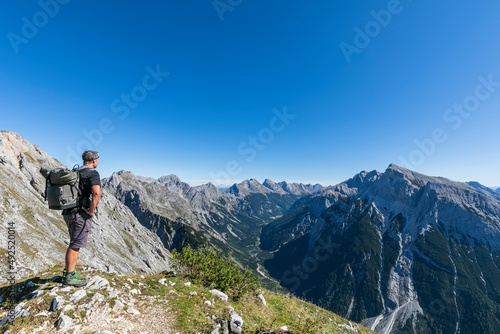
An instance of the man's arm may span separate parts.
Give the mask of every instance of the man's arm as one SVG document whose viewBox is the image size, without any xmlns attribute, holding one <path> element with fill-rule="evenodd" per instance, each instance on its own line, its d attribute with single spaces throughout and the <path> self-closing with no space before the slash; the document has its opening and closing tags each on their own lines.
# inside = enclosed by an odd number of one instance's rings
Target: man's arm
<svg viewBox="0 0 500 334">
<path fill-rule="evenodd" d="M 95 212 L 96 209 L 101 196 L 101 189 L 100 185 L 96 185 L 92 186 L 92 197 L 90 206 L 89 210 L 86 210 L 87 213 L 92 217 L 94 216 Z"/>
</svg>

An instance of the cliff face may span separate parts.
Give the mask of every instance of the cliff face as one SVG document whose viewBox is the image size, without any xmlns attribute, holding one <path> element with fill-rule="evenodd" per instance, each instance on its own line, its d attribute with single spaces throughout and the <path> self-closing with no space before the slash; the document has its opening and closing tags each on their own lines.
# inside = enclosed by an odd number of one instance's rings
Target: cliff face
<svg viewBox="0 0 500 334">
<path fill-rule="evenodd" d="M 447 179 L 422 175 L 392 164 L 384 173 L 363 172 L 345 182 L 298 201 L 289 213 L 265 227 L 261 236 L 262 247 L 274 252 L 274 258 L 265 262 L 267 270 L 286 287 L 321 306 L 364 324 L 380 333 L 408 333 L 467 332 L 495 333 L 500 331 L 499 313 L 500 307 L 500 201 L 482 186 L 451 181 Z"/>
<path fill-rule="evenodd" d="M 64 167 L 61 163 L 51 157 L 38 147 L 14 132 L 1 131 L 0 136 L 0 212 L 4 232 L 0 234 L 1 249 L 2 255 L 7 253 L 7 224 L 15 228 L 15 251 L 18 276 L 24 277 L 64 262 L 64 258 L 69 240 L 67 229 L 60 211 L 49 210 L 43 196 L 45 189 L 45 180 L 39 171 L 41 167 L 50 168 Z M 103 189 L 99 210 L 99 216 L 94 221 L 87 248 L 80 250 L 80 262 L 102 270 L 121 273 L 156 272 L 169 269 L 168 257 L 169 253 L 163 246 L 156 235 L 142 226 L 128 208 Z M 2 276 L 0 280 L 6 280 Z"/>
<path fill-rule="evenodd" d="M 157 179 L 142 177 L 127 171 L 120 171 L 103 180 L 103 187 L 110 193 L 129 208 L 143 225 L 158 235 L 168 250 L 179 249 L 187 245 L 195 247 L 204 244 L 214 245 L 225 252 L 232 252 L 240 263 L 257 269 L 257 254 L 261 252 L 257 246 L 261 227 L 269 220 L 286 212 L 294 202 L 302 196 L 321 188 L 319 185 L 311 186 L 285 182 L 277 183 L 267 180 L 262 184 L 253 179 L 234 185 L 225 192 L 222 192 L 210 183 L 192 188 L 174 175 L 164 176 Z"/>
</svg>

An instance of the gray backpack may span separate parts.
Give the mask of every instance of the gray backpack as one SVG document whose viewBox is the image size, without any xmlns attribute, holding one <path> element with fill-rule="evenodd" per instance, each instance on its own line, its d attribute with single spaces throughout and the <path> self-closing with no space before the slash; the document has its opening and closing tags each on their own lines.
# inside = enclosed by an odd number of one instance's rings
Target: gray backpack
<svg viewBox="0 0 500 334">
<path fill-rule="evenodd" d="M 41 172 L 46 178 L 45 200 L 48 201 L 49 209 L 58 210 L 70 209 L 79 206 L 81 193 L 79 186 L 79 181 L 80 177 L 78 168 L 73 168 L 72 170 L 65 168 L 59 168 L 61 169 L 47 170 L 42 168 Z"/>
</svg>

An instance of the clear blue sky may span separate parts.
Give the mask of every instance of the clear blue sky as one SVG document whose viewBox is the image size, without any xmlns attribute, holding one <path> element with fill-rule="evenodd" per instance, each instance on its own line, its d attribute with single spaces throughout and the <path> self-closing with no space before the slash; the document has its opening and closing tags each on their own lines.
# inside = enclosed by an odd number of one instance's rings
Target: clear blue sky
<svg viewBox="0 0 500 334">
<path fill-rule="evenodd" d="M 118 1 L 113 2 L 53 0 L 29 1 L 5 0 L 0 5 L 0 129 L 16 131 L 68 166 L 78 163 L 82 149 L 91 148 L 99 151 L 102 157 L 98 169 L 103 177 L 122 169 L 141 175 L 155 177 L 172 174 L 191 184 L 231 182 L 250 178 L 294 181 L 307 183 L 336 184 L 363 170 L 384 170 L 392 162 L 429 175 L 437 175 L 460 181 L 476 180 L 487 186 L 500 186 L 500 112 L 500 45 L 498 40 L 500 3 L 491 1 L 345 1 L 258 1 L 254 0 Z"/>
</svg>

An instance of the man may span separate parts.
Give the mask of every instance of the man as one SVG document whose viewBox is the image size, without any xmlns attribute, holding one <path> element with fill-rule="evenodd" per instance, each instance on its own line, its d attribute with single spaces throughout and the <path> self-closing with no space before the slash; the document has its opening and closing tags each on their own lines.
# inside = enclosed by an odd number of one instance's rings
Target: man
<svg viewBox="0 0 500 334">
<path fill-rule="evenodd" d="M 80 178 L 79 185 L 81 193 L 80 204 L 77 208 L 63 210 L 63 216 L 68 228 L 70 240 L 66 255 L 66 265 L 63 273 L 62 284 L 80 287 L 86 285 L 88 280 L 79 276 L 80 272 L 75 269 L 79 254 L 80 248 L 86 247 L 87 243 L 88 235 L 91 229 L 92 219 L 96 211 L 97 206 L 101 196 L 100 174 L 95 170 L 99 162 L 99 156 L 98 152 L 92 151 L 85 151 L 82 155 L 83 165 L 80 170 Z"/>
</svg>

